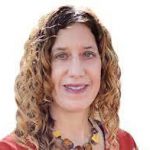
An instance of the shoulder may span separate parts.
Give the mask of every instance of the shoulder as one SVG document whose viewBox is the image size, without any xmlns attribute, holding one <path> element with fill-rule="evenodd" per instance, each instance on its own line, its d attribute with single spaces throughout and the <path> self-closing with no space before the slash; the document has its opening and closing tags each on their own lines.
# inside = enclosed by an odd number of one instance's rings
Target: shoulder
<svg viewBox="0 0 150 150">
<path fill-rule="evenodd" d="M 131 134 L 126 131 L 123 130 L 119 128 L 117 133 L 117 137 L 119 144 L 119 150 L 138 150 L 138 148 L 134 139 Z M 95 120 L 95 121 L 99 127 L 99 129 L 100 127 L 102 131 L 104 136 L 104 139 L 106 139 L 105 134 L 106 136 L 106 131 L 105 129 L 99 120 Z"/>
<path fill-rule="evenodd" d="M 120 130 L 119 128 L 118 133 L 117 135 L 120 147 L 120 150 L 137 150 L 138 149 L 134 140 L 130 133 L 128 133 L 128 132 L 121 129 Z"/>
<path fill-rule="evenodd" d="M 11 134 L 7 136 L 1 140 L 0 141 L 0 150 L 28 150 L 24 148 L 15 142 L 15 141 L 12 134 Z"/>
</svg>

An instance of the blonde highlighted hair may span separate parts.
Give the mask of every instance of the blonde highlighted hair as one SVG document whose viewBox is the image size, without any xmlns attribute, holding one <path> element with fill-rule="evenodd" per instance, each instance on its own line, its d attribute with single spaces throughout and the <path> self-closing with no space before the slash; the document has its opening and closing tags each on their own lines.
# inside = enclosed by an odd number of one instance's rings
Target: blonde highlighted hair
<svg viewBox="0 0 150 150">
<path fill-rule="evenodd" d="M 106 136 L 107 146 L 110 149 L 118 149 L 117 133 L 119 126 L 119 120 L 118 113 L 120 98 L 120 69 L 118 63 L 118 58 L 112 46 L 111 39 L 109 34 L 105 27 L 101 24 L 98 18 L 89 10 L 78 10 L 72 6 L 63 6 L 41 18 L 39 22 L 38 27 L 30 34 L 29 38 L 25 44 L 25 52 L 21 60 L 20 67 L 20 72 L 16 79 L 15 84 L 15 97 L 18 107 L 16 118 L 17 118 L 17 123 L 16 127 L 15 132 L 18 142 L 25 146 L 27 142 L 33 143 L 37 149 L 42 150 L 47 150 L 52 149 L 53 142 L 53 138 L 51 129 L 54 125 L 54 121 L 50 113 L 50 107 L 53 100 L 51 93 L 53 88 L 53 84 L 51 78 L 51 49 L 57 37 L 57 35 L 60 29 L 63 29 L 75 23 L 81 23 L 85 25 L 90 29 L 94 36 L 99 51 L 100 57 L 102 63 L 101 74 L 101 86 L 98 93 L 96 98 L 90 108 L 90 114 L 93 118 L 97 113 L 104 127 L 106 132 Z"/>
</svg>

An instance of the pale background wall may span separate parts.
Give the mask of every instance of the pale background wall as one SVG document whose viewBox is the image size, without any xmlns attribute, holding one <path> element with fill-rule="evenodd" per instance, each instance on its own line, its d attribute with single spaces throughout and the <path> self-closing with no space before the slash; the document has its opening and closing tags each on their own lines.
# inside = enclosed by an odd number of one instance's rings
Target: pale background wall
<svg viewBox="0 0 150 150">
<path fill-rule="evenodd" d="M 19 62 L 23 52 L 23 45 L 31 30 L 36 24 L 39 17 L 48 12 L 56 6 L 63 4 L 73 4 L 87 6 L 94 9 L 98 16 L 99 15 L 102 22 L 107 27 L 111 34 L 114 47 L 118 54 L 122 71 L 122 93 L 120 113 L 121 128 L 122 128 L 130 132 L 133 136 L 138 145 L 140 150 L 149 150 L 150 148 L 149 138 L 150 130 L 150 121 L 149 117 L 150 111 L 150 97 L 149 93 L 150 77 L 150 72 L 149 68 L 150 62 L 150 47 L 149 43 L 150 27 L 149 13 L 150 13 L 148 1 L 144 0 L 73 0 L 52 0 L 28 0 L 24 1 L 16 0 L 6 0 L 0 2 L 0 77 L 0 138 L 4 137 L 12 131 L 15 126 L 15 117 L 16 107 L 13 90 L 15 78 L 19 70 Z"/>
</svg>

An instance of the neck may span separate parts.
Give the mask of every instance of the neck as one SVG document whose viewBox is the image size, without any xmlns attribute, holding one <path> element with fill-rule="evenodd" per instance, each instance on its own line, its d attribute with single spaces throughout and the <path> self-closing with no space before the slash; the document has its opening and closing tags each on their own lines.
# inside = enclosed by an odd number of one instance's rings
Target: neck
<svg viewBox="0 0 150 150">
<path fill-rule="evenodd" d="M 55 120 L 54 129 L 56 130 L 60 130 L 63 138 L 67 138 L 71 140 L 76 144 L 78 145 L 82 145 L 83 144 L 89 140 L 89 136 L 91 135 L 91 126 L 88 120 L 88 109 L 80 111 L 81 112 L 72 112 L 66 111 L 62 109 L 55 106 L 52 106 L 51 111 L 52 118 Z"/>
</svg>

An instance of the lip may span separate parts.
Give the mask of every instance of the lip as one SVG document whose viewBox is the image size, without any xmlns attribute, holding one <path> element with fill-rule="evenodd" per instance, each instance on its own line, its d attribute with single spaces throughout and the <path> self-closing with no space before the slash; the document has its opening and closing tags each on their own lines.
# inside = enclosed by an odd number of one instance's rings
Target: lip
<svg viewBox="0 0 150 150">
<path fill-rule="evenodd" d="M 83 86 L 87 86 L 89 84 L 64 84 L 65 87 L 70 86 L 76 87 Z"/>
<path fill-rule="evenodd" d="M 87 88 L 89 85 L 87 84 L 65 84 L 64 86 L 65 90 L 67 93 L 76 94 L 81 94 L 85 92 L 86 92 Z M 69 86 L 72 87 L 82 87 L 83 85 L 83 88 L 79 89 L 75 89 L 69 88 Z"/>
</svg>

